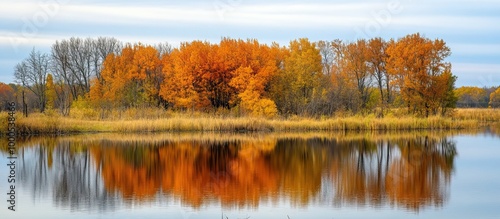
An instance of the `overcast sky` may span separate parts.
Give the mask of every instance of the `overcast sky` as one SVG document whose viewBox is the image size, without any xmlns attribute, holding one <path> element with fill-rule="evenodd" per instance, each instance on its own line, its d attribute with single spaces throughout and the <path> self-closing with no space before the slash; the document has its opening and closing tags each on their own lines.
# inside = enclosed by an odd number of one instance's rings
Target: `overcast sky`
<svg viewBox="0 0 500 219">
<path fill-rule="evenodd" d="M 290 40 L 306 37 L 313 41 L 339 39 L 351 41 L 361 38 L 383 37 L 396 39 L 412 33 L 418 32 L 431 39 L 440 38 L 445 40 L 453 52 L 449 60 L 453 65 L 453 73 L 458 76 L 457 86 L 500 86 L 500 0 L 445 0 L 438 3 L 434 0 L 371 0 L 349 1 L 345 0 L 331 1 L 322 0 L 302 1 L 223 0 L 187 1 L 151 0 L 131 1 L 113 0 L 2 0 L 0 11 L 0 81 L 9 83 L 14 81 L 13 73 L 15 65 L 27 57 L 30 51 L 34 48 L 43 52 L 50 52 L 50 47 L 55 41 L 72 37 L 92 37 L 105 36 L 114 37 L 125 42 L 136 42 L 151 43 L 168 42 L 176 46 L 182 41 L 203 40 L 218 42 L 222 37 L 241 38 L 254 38 L 263 43 L 277 42 L 281 45 L 287 45 Z"/>
</svg>

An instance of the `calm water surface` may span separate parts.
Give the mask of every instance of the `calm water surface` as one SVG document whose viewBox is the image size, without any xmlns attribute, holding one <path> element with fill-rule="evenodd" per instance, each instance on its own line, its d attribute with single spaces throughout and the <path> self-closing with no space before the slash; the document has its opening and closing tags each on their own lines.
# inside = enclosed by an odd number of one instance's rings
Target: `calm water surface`
<svg viewBox="0 0 500 219">
<path fill-rule="evenodd" d="M 51 138 L 31 138 L 17 142 L 18 156 L 16 192 L 16 212 L 7 211 L 7 201 L 1 201 L 0 218 L 212 218 L 366 218 L 500 218 L 500 138 L 492 134 L 419 133 L 381 133 L 248 135 L 205 134 L 108 135 L 88 135 Z M 7 200 L 8 184 L 6 142 L 2 142 L 0 177 L 1 200 Z"/>
</svg>

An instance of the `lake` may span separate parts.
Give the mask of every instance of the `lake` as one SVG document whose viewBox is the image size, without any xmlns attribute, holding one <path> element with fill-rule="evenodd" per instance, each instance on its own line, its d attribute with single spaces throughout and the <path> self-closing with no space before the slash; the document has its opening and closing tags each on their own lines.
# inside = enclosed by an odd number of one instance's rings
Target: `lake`
<svg viewBox="0 0 500 219">
<path fill-rule="evenodd" d="M 1 218 L 184 218 L 291 218 L 500 218 L 500 136 L 487 131 L 475 133 L 421 131 L 423 132 L 371 133 L 227 134 L 201 133 L 167 134 L 95 134 L 55 137 L 34 137 L 17 140 L 16 179 L 16 212 L 8 210 L 9 175 L 6 140 L 2 140 L 0 167 Z"/>
</svg>

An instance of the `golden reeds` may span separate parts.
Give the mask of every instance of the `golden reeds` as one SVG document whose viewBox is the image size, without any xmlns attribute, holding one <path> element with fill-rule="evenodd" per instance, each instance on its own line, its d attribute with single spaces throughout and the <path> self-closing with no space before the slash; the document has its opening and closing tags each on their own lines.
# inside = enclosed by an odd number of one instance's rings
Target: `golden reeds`
<svg viewBox="0 0 500 219">
<path fill-rule="evenodd" d="M 18 132 L 28 134 L 47 134 L 93 132 L 114 132 L 123 133 L 146 132 L 289 132 L 367 130 L 371 131 L 386 130 L 442 130 L 465 129 L 475 129 L 481 127 L 485 122 L 500 121 L 500 111 L 485 109 L 464 110 L 460 109 L 451 117 L 434 116 L 427 118 L 422 118 L 411 116 L 387 116 L 383 118 L 377 118 L 373 116 L 362 116 L 358 115 L 346 117 L 313 118 L 295 117 L 287 119 L 281 118 L 266 118 L 226 116 L 214 114 L 190 113 L 175 113 L 163 111 L 156 114 L 152 111 L 144 113 L 140 116 L 127 112 L 121 112 L 119 118 L 107 119 L 76 117 L 63 117 L 56 113 L 32 114 L 26 118 L 18 116 L 16 123 Z M 0 118 L 4 117 L 1 113 Z"/>
<path fill-rule="evenodd" d="M 455 119 L 460 120 L 475 120 L 479 122 L 500 122 L 500 109 L 486 109 L 472 108 L 469 108 L 465 109 L 456 109 L 452 117 Z"/>
</svg>

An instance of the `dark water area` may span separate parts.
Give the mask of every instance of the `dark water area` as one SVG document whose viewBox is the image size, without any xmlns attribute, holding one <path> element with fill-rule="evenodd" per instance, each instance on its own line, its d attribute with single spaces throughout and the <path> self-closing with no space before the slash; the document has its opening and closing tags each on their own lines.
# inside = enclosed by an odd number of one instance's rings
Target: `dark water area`
<svg viewBox="0 0 500 219">
<path fill-rule="evenodd" d="M 17 141 L 16 192 L 16 213 L 8 210 L 9 202 L 3 201 L 0 210 L 0 218 L 245 218 L 480 218 L 500 218 L 500 138 L 492 134 L 431 133 L 408 133 L 305 134 L 241 135 L 217 134 L 183 134 L 127 135 L 107 134 L 58 137 L 38 137 Z M 4 200 L 8 200 L 9 185 L 8 152 L 2 147 L 0 175 L 0 190 Z"/>
</svg>

